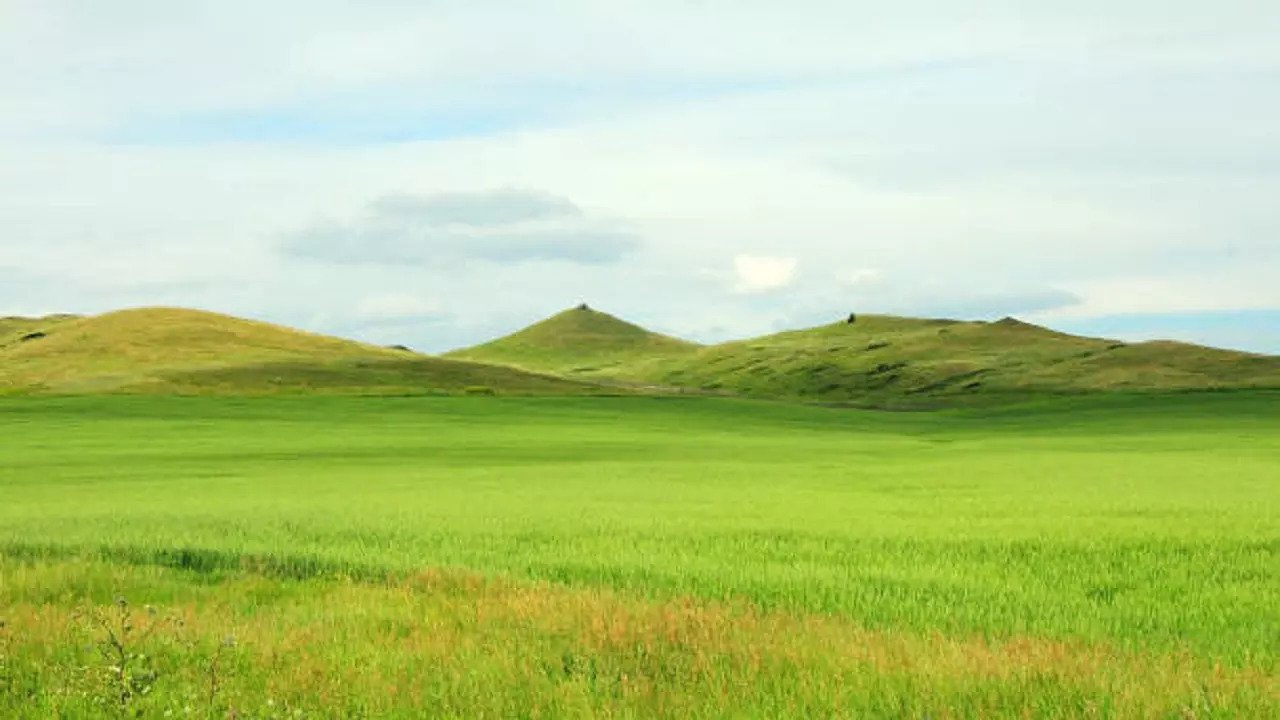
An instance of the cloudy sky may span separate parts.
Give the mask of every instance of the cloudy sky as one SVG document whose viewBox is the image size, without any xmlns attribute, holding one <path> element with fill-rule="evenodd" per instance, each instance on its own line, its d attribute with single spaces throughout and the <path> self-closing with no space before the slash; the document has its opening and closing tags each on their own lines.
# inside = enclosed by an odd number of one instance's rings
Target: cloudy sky
<svg viewBox="0 0 1280 720">
<path fill-rule="evenodd" d="M 709 342 L 832 321 L 853 310 L 985 319 L 1011 315 L 1068 331 L 1136 339 L 1162 336 L 1280 354 L 1280 11 L 1273 0 L 826 1 L 731 0 L 386 0 L 340 1 L 0 0 L 0 298 L 0 316 L 169 304 L 203 308 L 436 351 L 486 339 L 582 301 L 668 333 Z"/>
</svg>

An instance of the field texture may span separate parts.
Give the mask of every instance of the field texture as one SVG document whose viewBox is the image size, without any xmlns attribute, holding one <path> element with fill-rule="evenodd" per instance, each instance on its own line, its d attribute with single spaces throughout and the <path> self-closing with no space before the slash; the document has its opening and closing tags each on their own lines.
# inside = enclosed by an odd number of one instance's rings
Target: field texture
<svg viewBox="0 0 1280 720">
<path fill-rule="evenodd" d="M 400 717 L 727 716 L 790 717 L 1273 717 L 1279 715 L 1280 599 L 1280 396 L 1256 392 L 1072 400 L 987 411 L 880 413 L 702 398 L 8 398 L 0 404 L 0 711 L 4 717 Z"/>
</svg>

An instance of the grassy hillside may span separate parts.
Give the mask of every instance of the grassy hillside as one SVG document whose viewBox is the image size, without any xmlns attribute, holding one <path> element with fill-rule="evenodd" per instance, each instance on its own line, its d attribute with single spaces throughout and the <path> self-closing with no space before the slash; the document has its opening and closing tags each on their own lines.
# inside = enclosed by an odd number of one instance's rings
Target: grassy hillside
<svg viewBox="0 0 1280 720">
<path fill-rule="evenodd" d="M 851 324 L 839 323 L 706 347 L 655 333 L 602 312 L 583 307 L 565 311 L 509 336 L 437 358 L 202 311 L 156 308 L 121 311 L 92 317 L 0 318 L 0 392 L 93 393 L 97 392 L 194 393 L 360 392 L 407 393 L 463 391 L 570 394 L 602 392 L 602 387 L 670 388 L 754 397 L 895 407 L 985 404 L 1031 398 L 1039 394 L 1111 391 L 1171 391 L 1280 387 L 1280 357 L 1255 355 L 1172 342 L 1126 343 L 1068 335 L 1011 319 L 990 323 L 864 315 Z"/>
<path fill-rule="evenodd" d="M 56 314 L 40 317 L 20 317 L 12 316 L 0 317 L 0 351 L 7 346 L 31 340 L 38 339 L 41 333 L 45 333 L 60 324 L 74 320 L 79 319 L 79 316 L 66 314 Z"/>
<path fill-rule="evenodd" d="M 691 355 L 699 346 L 693 343 L 655 333 L 605 313 L 581 306 L 557 314 L 517 332 L 482 345 L 446 354 L 447 357 L 509 365 L 537 371 L 576 375 L 606 375 L 637 363 Z"/>
<path fill-rule="evenodd" d="M 676 357 L 660 358 L 613 368 L 614 375 L 623 379 L 753 396 L 886 405 L 918 405 L 982 402 L 1047 392 L 1068 393 L 1125 390 L 1169 391 L 1280 386 L 1280 357 L 1263 356 L 1171 342 L 1129 344 L 1065 334 L 1011 319 L 988 323 L 867 315 L 852 324 L 840 323 L 708 347 Z"/>
<path fill-rule="evenodd" d="M 39 326 L 45 335 L 0 346 L 0 390 L 64 393 L 127 392 L 192 392 L 247 393 L 294 391 L 369 391 L 373 392 L 472 391 L 577 393 L 591 390 L 581 384 L 515 370 L 429 357 L 202 311 L 164 308 L 150 308 L 115 312 L 92 317 L 67 319 L 51 324 L 12 323 L 13 333 L 26 333 Z"/>
</svg>

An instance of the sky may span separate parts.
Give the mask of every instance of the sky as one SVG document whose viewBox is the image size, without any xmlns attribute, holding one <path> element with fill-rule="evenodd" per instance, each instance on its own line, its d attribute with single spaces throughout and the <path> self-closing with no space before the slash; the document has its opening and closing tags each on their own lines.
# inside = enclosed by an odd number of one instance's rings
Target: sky
<svg viewBox="0 0 1280 720">
<path fill-rule="evenodd" d="M 384 0 L 342 1 L 0 0 L 0 277 L 0 316 L 100 311 L 154 305 L 202 308 L 375 342 L 439 351 L 483 341 L 582 302 L 666 333 L 709 343 L 836 321 L 853 311 L 991 320 L 1009 315 L 1070 332 L 1134 340 L 1166 338 L 1280 354 L 1280 7 L 1271 0 L 830 1 L 724 0 Z"/>
</svg>

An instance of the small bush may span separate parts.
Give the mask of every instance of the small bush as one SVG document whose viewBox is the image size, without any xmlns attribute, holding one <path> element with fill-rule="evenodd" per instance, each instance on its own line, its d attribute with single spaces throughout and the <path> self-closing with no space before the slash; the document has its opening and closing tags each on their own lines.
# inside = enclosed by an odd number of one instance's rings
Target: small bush
<svg viewBox="0 0 1280 720">
<path fill-rule="evenodd" d="M 493 396 L 497 394 L 494 389 L 488 386 L 469 386 L 464 389 L 463 394 L 475 396 Z"/>
</svg>

